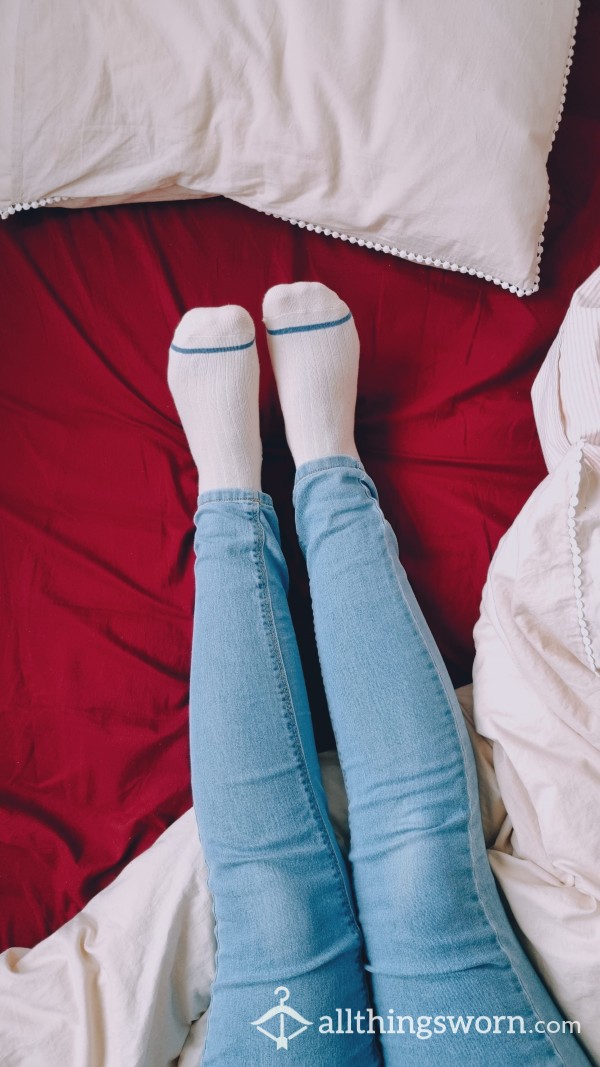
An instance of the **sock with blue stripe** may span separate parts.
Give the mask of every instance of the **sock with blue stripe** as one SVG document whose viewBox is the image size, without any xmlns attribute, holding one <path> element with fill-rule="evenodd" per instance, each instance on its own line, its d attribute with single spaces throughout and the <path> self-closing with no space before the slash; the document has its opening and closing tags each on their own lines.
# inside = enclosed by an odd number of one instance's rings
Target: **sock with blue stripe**
<svg viewBox="0 0 600 1067">
<path fill-rule="evenodd" d="M 272 287 L 263 298 L 263 317 L 267 332 L 267 339 L 285 422 L 287 440 L 297 468 L 307 461 L 334 455 L 348 455 L 358 459 L 354 436 L 354 428 L 359 356 L 359 341 L 353 318 L 346 304 L 331 290 L 321 283 L 299 282 Z"/>
<path fill-rule="evenodd" d="M 253 319 L 241 306 L 229 305 L 220 307 L 196 308 L 186 313 L 177 327 L 169 352 L 168 383 L 199 474 L 199 492 L 224 488 L 243 488 L 260 491 L 262 454 L 259 424 L 259 366 Z"/>
</svg>

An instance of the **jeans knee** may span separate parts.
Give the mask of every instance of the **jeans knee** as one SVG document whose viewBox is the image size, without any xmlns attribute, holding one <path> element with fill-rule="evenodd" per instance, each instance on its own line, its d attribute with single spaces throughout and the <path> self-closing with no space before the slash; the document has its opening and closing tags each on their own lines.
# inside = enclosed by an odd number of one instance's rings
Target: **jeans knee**
<svg viewBox="0 0 600 1067">
<path fill-rule="evenodd" d="M 489 932 L 475 883 L 469 849 L 453 848 L 453 842 L 438 829 L 411 833 L 385 852 L 362 872 L 360 886 L 361 922 L 367 938 L 369 954 L 384 970 L 399 974 L 420 973 L 432 967 L 452 969 L 457 964 L 479 956 L 477 945 L 488 938 Z"/>
<path fill-rule="evenodd" d="M 251 870 L 241 868 L 236 886 L 232 889 L 231 883 L 226 895 L 216 907 L 220 942 L 231 931 L 230 941 L 235 943 L 238 952 L 256 959 L 256 945 L 260 945 L 260 958 L 269 973 L 262 976 L 279 980 L 295 971 L 315 968 L 338 956 L 360 948 L 362 939 L 340 885 L 330 878 L 324 880 L 320 871 L 311 878 L 311 872 L 292 871 L 283 863 L 260 863 Z"/>
</svg>

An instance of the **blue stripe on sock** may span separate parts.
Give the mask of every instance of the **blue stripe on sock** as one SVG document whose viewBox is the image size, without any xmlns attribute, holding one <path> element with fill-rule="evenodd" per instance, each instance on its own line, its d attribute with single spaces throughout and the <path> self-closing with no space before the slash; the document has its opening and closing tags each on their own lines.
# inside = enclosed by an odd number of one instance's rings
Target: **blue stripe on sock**
<svg viewBox="0 0 600 1067">
<path fill-rule="evenodd" d="M 343 324 L 353 317 L 350 312 L 347 315 L 337 320 L 305 325 L 292 326 L 284 328 L 271 330 L 267 328 L 268 335 L 278 335 L 318 330 Z"/>
<path fill-rule="evenodd" d="M 174 352 L 185 354 L 206 354 L 227 352 L 238 351 L 250 348 L 255 342 L 255 338 L 249 342 L 239 345 L 214 348 L 212 347 L 200 348 L 181 348 L 171 343 L 170 347 Z"/>
</svg>

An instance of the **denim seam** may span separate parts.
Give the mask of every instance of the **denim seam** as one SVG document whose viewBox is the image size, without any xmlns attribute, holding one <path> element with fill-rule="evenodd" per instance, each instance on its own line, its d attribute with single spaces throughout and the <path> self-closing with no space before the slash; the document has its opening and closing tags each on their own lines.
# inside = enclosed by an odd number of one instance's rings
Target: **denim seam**
<svg viewBox="0 0 600 1067">
<path fill-rule="evenodd" d="M 352 847 L 351 809 L 350 796 L 347 787 L 348 779 L 346 769 L 345 760 L 342 753 L 343 746 L 340 746 L 338 732 L 334 718 L 330 716 L 330 720 L 336 746 L 336 751 L 348 800 L 348 818 L 350 837 L 348 852 L 348 861 L 352 870 L 352 861 L 351 857 Z M 316 642 L 317 658 L 321 675 L 324 681 L 324 673 L 318 639 Z M 300 479 L 298 484 L 306 478 L 318 473 L 323 470 L 337 469 L 338 464 L 332 466 L 309 472 Z M 301 548 L 305 558 L 307 554 L 307 545 L 301 542 Z M 316 639 L 316 629 L 314 613 L 314 608 L 312 612 L 313 625 L 313 629 Z M 360 481 L 370 499 L 372 495 L 362 481 Z M 327 700 L 327 692 L 325 694 Z"/>
<path fill-rule="evenodd" d="M 256 499 L 251 497 L 246 497 L 238 498 L 233 497 L 229 498 L 215 498 L 197 503 L 197 511 L 212 504 L 217 503 L 249 504 L 253 506 L 257 505 L 264 510 L 274 511 L 274 504 L 264 502 L 256 501 Z"/>
<path fill-rule="evenodd" d="M 260 586 L 261 596 L 261 605 L 266 608 L 263 616 L 274 662 L 280 696 L 283 704 L 288 731 L 292 734 L 292 741 L 296 756 L 300 755 L 298 762 L 301 779 L 310 808 L 316 823 L 316 829 L 325 844 L 339 881 L 337 888 L 345 905 L 346 917 L 350 925 L 358 933 L 360 945 L 363 940 L 362 930 L 357 919 L 352 902 L 348 896 L 344 875 L 340 868 L 339 861 L 334 849 L 318 803 L 315 796 L 297 723 L 291 689 L 275 624 L 264 550 L 265 546 L 265 532 L 260 520 L 261 503 L 257 503 L 253 518 L 260 531 L 259 564 L 263 581 Z"/>
<path fill-rule="evenodd" d="M 211 894 L 211 908 L 214 920 L 215 954 L 215 969 L 209 992 L 209 1001 L 207 1011 L 207 1021 L 202 1052 L 202 1062 L 204 1059 L 211 1030 L 211 1022 L 213 1003 L 213 995 L 217 980 L 219 970 L 220 948 L 220 941 L 218 929 L 219 925 L 216 913 L 215 900 L 215 895 L 212 890 L 211 881 L 211 873 L 205 856 L 205 864 L 207 871 L 207 885 Z"/>
<path fill-rule="evenodd" d="M 538 1014 L 531 1000 L 528 992 L 513 964 L 509 953 L 503 944 L 495 924 L 484 901 L 479 881 L 474 847 L 473 826 L 473 812 L 469 802 L 468 835 L 472 870 L 479 903 L 483 913 L 493 933 L 498 946 L 508 962 L 511 970 L 535 1019 L 538 1020 Z M 386 552 L 390 561 L 395 580 L 415 626 L 427 646 L 427 642 L 418 621 L 415 617 L 410 604 L 406 598 L 397 574 L 395 559 L 390 550 L 386 526 L 386 520 L 377 498 L 373 497 L 381 521 Z M 463 773 L 469 799 L 468 779 L 466 768 L 466 754 L 460 730 L 456 730 L 462 755 Z M 447 694 L 453 718 L 456 724 L 455 712 L 451 700 L 439 671 L 438 666 L 432 658 L 432 664 L 442 690 Z M 565 1062 L 551 1035 L 544 1031 L 544 1035 L 560 1063 L 564 1064 Z"/>
<path fill-rule="evenodd" d="M 342 748 L 339 744 L 338 730 L 332 716 L 330 720 L 336 746 L 336 751 L 348 802 L 348 822 L 349 836 L 348 861 L 352 871 L 352 816 L 350 799 L 350 795 L 347 786 L 348 778 L 346 768 L 345 760 L 342 754 Z M 321 676 L 324 678 L 321 658 L 317 642 L 317 655 Z M 313 616 L 313 627 L 316 636 L 316 628 L 314 624 L 314 614 Z M 364 969 L 369 970 L 368 964 L 366 964 Z M 361 926 L 361 936 L 364 938 Z"/>
<path fill-rule="evenodd" d="M 355 467 L 352 464 L 333 464 L 322 467 L 319 467 L 313 470 L 307 472 L 295 480 L 295 487 L 301 484 L 306 479 L 318 474 L 331 470 L 343 468 L 347 469 L 360 471 L 361 473 L 365 473 L 362 465 Z"/>
<path fill-rule="evenodd" d="M 219 932 L 219 923 L 216 910 L 216 897 L 212 887 L 212 868 L 204 853 L 204 861 L 206 869 L 206 882 L 210 894 L 211 910 L 214 921 L 215 952 L 214 957 L 214 972 L 209 991 L 209 1001 L 207 1009 L 207 1020 L 203 1044 L 201 1053 L 202 1063 L 204 1060 L 211 1030 L 211 1023 L 214 993 L 218 979 L 221 948 Z"/>
<path fill-rule="evenodd" d="M 216 987 L 219 975 L 220 952 L 221 948 L 219 932 L 219 923 L 216 908 L 216 895 L 212 888 L 212 868 L 205 855 L 204 857 L 207 875 L 206 879 L 211 898 L 211 909 L 214 920 L 215 954 L 214 959 L 215 964 L 214 973 L 209 992 L 209 1002 L 207 1010 L 207 1022 L 201 1054 L 202 1063 L 204 1062 L 211 1032 L 211 1023 L 214 1000 L 214 991 Z M 214 500 L 207 500 L 202 504 L 198 504 L 198 510 L 215 502 Z M 225 501 L 223 502 L 246 503 L 254 504 L 252 500 L 245 500 L 241 501 Z"/>
</svg>

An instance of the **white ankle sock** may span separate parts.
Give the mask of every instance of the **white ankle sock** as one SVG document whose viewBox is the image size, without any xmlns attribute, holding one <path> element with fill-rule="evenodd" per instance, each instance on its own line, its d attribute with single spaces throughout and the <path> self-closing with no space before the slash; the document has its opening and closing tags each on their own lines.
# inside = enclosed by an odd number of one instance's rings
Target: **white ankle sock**
<svg viewBox="0 0 600 1067">
<path fill-rule="evenodd" d="M 199 474 L 199 492 L 222 488 L 243 488 L 259 490 L 261 486 L 262 445 L 260 440 L 258 395 L 259 366 L 253 321 L 247 311 L 234 304 L 220 307 L 195 308 L 184 315 L 177 328 L 169 352 L 167 379 Z"/>
<path fill-rule="evenodd" d="M 297 468 L 309 460 L 340 454 L 359 459 L 354 439 L 354 426 L 359 354 L 359 341 L 353 318 L 346 304 L 331 290 L 319 282 L 300 282 L 272 287 L 266 294 L 263 303 L 263 319 L 266 325 L 268 344 L 285 422 L 287 440 Z"/>
</svg>

